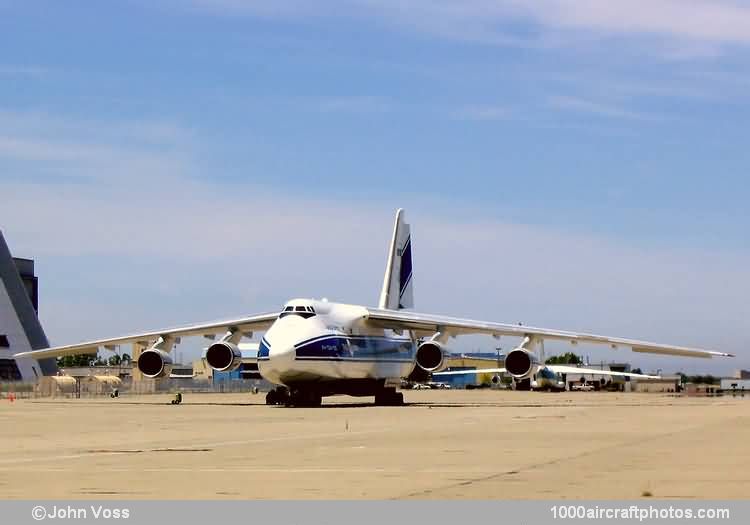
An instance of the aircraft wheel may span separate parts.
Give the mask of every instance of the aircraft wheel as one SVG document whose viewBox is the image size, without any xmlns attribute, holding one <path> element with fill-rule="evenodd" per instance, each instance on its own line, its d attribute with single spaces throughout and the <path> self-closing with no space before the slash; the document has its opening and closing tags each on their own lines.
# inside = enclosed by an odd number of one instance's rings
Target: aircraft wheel
<svg viewBox="0 0 750 525">
<path fill-rule="evenodd" d="M 277 387 L 267 393 L 266 398 L 266 405 L 289 405 L 290 401 L 290 393 L 288 389 L 284 387 Z"/>
<path fill-rule="evenodd" d="M 293 390 L 286 402 L 286 406 L 303 407 L 319 407 L 322 403 L 322 396 L 317 392 L 313 390 Z"/>
<path fill-rule="evenodd" d="M 272 390 L 266 394 L 265 403 L 267 405 L 274 405 L 278 404 L 278 401 L 277 396 L 275 390 Z"/>
</svg>

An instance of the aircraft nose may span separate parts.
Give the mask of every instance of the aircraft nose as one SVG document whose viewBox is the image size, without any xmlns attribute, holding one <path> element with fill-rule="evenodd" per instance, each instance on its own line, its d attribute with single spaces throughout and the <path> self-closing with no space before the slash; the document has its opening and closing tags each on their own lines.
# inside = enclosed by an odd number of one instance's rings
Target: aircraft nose
<svg viewBox="0 0 750 525">
<path fill-rule="evenodd" d="M 264 378 L 276 383 L 283 383 L 283 377 L 293 366 L 296 353 L 294 344 L 281 340 L 274 339 L 273 341 L 263 340 L 259 354 L 259 370 Z"/>
<path fill-rule="evenodd" d="M 288 364 L 290 360 L 294 361 L 295 353 L 295 348 L 293 344 L 276 344 L 270 349 L 269 356 L 270 361 L 278 363 L 283 363 Z"/>
</svg>

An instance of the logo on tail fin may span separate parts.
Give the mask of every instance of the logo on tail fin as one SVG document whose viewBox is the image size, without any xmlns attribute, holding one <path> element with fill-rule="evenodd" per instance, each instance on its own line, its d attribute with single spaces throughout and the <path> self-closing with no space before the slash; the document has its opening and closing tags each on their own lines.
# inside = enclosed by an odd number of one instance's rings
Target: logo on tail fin
<svg viewBox="0 0 750 525">
<path fill-rule="evenodd" d="M 400 286 L 399 293 L 399 310 L 413 306 L 413 298 L 410 293 L 406 301 L 404 301 L 404 297 L 410 290 L 409 286 L 410 286 L 412 278 L 412 258 L 411 253 L 412 249 L 411 242 L 411 237 L 409 236 L 400 254 L 401 260 L 399 276 L 399 282 Z M 403 302 L 410 302 L 410 306 L 405 306 Z"/>
</svg>

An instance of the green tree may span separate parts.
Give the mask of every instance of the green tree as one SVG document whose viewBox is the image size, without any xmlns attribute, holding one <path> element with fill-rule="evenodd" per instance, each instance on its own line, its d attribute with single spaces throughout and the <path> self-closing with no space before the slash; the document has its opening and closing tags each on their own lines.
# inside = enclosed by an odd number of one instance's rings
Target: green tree
<svg viewBox="0 0 750 525">
<path fill-rule="evenodd" d="M 61 357 L 57 359 L 57 363 L 58 367 L 64 368 L 77 367 L 85 367 L 90 366 L 93 361 L 95 360 L 95 356 L 91 354 L 81 354 L 77 355 L 72 355 Z"/>
<path fill-rule="evenodd" d="M 697 375 L 689 378 L 691 382 L 701 384 L 717 384 L 721 381 L 719 379 L 711 375 Z"/>
<path fill-rule="evenodd" d="M 690 376 L 680 372 L 680 379 L 682 384 L 688 383 L 701 384 L 720 384 L 720 379 L 711 375 L 696 375 Z"/>
<path fill-rule="evenodd" d="M 579 365 L 583 363 L 583 361 L 581 357 L 571 352 L 566 352 L 566 353 L 551 357 L 546 360 L 546 364 L 572 364 Z"/>
</svg>

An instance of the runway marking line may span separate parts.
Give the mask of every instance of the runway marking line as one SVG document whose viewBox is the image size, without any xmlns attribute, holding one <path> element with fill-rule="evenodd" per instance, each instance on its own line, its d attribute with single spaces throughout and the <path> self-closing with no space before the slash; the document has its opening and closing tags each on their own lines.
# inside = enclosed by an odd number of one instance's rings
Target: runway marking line
<svg viewBox="0 0 750 525">
<path fill-rule="evenodd" d="M 300 434 L 262 438 L 258 438 L 198 444 L 190 447 L 191 452 L 197 449 L 211 449 L 216 447 L 263 443 L 286 441 L 318 439 L 342 438 L 388 432 L 388 429 L 375 429 L 364 431 L 342 432 L 319 434 Z M 134 448 L 133 450 L 107 451 L 108 452 L 87 451 L 82 453 L 42 457 L 19 458 L 0 460 L 0 465 L 7 465 L 33 463 L 61 460 L 77 459 L 94 456 L 98 457 L 105 456 L 127 455 L 141 452 Z M 143 450 L 142 453 L 172 451 L 182 451 L 178 448 L 172 449 L 161 447 L 152 449 Z"/>
</svg>

